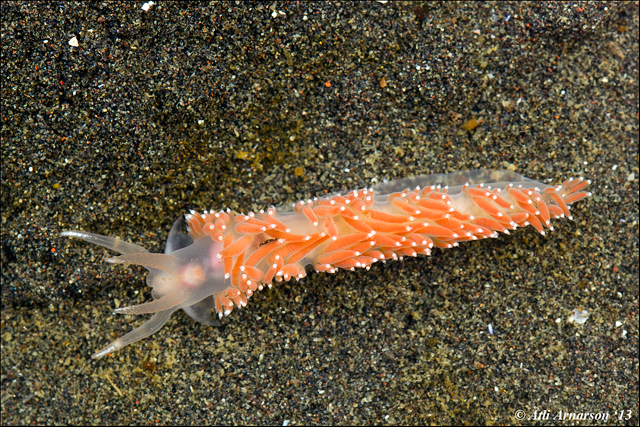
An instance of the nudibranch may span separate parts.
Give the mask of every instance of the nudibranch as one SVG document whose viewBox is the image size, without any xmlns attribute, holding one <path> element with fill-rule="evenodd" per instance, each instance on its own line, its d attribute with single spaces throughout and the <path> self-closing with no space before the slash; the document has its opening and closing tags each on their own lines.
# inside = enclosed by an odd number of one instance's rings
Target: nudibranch
<svg viewBox="0 0 640 427">
<path fill-rule="evenodd" d="M 105 260 L 109 263 L 142 265 L 148 270 L 147 283 L 152 289 L 153 301 L 139 305 L 114 309 L 115 314 L 154 314 L 149 320 L 92 355 L 97 359 L 154 333 L 164 325 L 176 310 L 181 309 L 195 320 L 210 325 L 219 325 L 211 316 L 213 309 L 221 316 L 231 314 L 233 307 L 244 307 L 252 295 L 273 283 L 303 278 L 307 274 L 306 265 L 318 272 L 334 272 L 338 269 L 370 268 L 373 263 L 431 254 L 432 247 L 450 248 L 462 242 L 488 238 L 530 225 L 544 236 L 546 228 L 552 230 L 551 219 L 571 216 L 568 206 L 592 194 L 584 190 L 591 182 L 582 178 L 568 179 L 560 185 L 552 186 L 531 180 L 511 171 L 481 169 L 454 173 L 425 175 L 382 183 L 371 188 L 299 202 L 290 207 L 271 207 L 257 213 L 239 214 L 229 210 L 184 214 L 189 234 L 182 233 L 183 217 L 177 220 L 169 233 L 164 254 L 151 253 L 142 247 L 116 238 L 80 231 L 64 231 L 60 235 L 78 238 L 122 254 Z"/>
</svg>

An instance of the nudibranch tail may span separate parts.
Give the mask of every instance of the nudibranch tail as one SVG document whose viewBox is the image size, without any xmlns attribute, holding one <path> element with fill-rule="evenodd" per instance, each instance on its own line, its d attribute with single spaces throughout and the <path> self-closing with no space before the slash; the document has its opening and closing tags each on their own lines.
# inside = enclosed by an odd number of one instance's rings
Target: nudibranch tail
<svg viewBox="0 0 640 427">
<path fill-rule="evenodd" d="M 218 324 L 209 315 L 214 308 L 219 317 L 230 314 L 233 309 L 246 306 L 250 297 L 272 283 L 304 278 L 309 264 L 318 272 L 334 272 L 338 269 L 370 268 L 375 262 L 402 259 L 406 256 L 430 255 L 433 247 L 451 248 L 462 242 L 488 238 L 530 225 L 545 236 L 545 229 L 553 230 L 551 219 L 567 217 L 571 219 L 569 205 L 592 195 L 584 190 L 591 182 L 582 178 L 570 179 L 555 187 L 537 182 L 510 171 L 481 169 L 447 174 L 433 174 L 391 181 L 373 187 L 296 203 L 291 207 L 272 207 L 258 213 L 238 214 L 229 210 L 185 214 L 190 236 L 181 233 L 181 220 L 176 221 L 170 233 L 164 255 L 148 253 L 144 248 L 109 237 L 76 231 L 62 232 L 63 236 L 75 237 L 120 252 L 121 256 L 107 259 L 111 262 L 143 265 L 150 271 L 147 281 L 155 301 L 135 307 L 116 309 L 117 313 L 156 313 L 150 320 L 91 356 L 98 358 L 149 335 L 161 327 L 177 309 L 182 309 L 195 320 L 212 325 Z"/>
</svg>

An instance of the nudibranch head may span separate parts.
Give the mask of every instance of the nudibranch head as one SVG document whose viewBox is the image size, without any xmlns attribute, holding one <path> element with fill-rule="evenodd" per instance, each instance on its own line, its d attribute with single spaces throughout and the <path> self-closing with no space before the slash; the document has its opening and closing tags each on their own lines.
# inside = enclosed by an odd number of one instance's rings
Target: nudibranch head
<svg viewBox="0 0 640 427">
<path fill-rule="evenodd" d="M 222 249 L 222 243 L 201 239 L 195 242 L 188 236 L 180 232 L 182 217 L 174 225 L 168 237 L 165 254 L 150 253 L 143 247 L 123 241 L 117 238 L 79 231 L 63 231 L 61 236 L 74 237 L 119 252 L 120 256 L 108 258 L 105 261 L 116 264 L 131 264 L 143 266 L 148 270 L 147 283 L 152 289 L 153 301 L 139 305 L 115 309 L 113 313 L 124 314 L 154 314 L 151 318 L 139 327 L 119 338 L 91 356 L 95 359 L 100 358 L 127 345 L 149 336 L 161 328 L 175 311 L 182 309 L 193 319 L 205 324 L 214 325 L 219 324 L 210 316 L 215 305 L 213 296 L 225 289 L 225 282 L 222 262 L 217 256 Z"/>
</svg>

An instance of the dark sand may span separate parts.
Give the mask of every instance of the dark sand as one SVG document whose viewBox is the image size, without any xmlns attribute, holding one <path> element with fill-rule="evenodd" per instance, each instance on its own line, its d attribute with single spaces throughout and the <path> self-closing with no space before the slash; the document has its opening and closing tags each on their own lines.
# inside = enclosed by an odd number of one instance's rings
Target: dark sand
<svg viewBox="0 0 640 427">
<path fill-rule="evenodd" d="M 585 423 L 638 425 L 638 3 L 420 4 L 231 3 L 189 8 L 160 2 L 144 12 L 141 4 L 2 3 L 2 365 L 1 424 L 519 424 L 518 410 L 524 411 L 527 424 L 548 424 L 560 412 L 632 417 Z M 434 253 L 433 257 L 378 264 L 369 271 L 311 274 L 301 283 L 281 284 L 254 297 L 246 309 L 233 312 L 218 329 L 202 325 L 179 313 L 157 334 L 96 362 L 89 355 L 147 318 L 112 315 L 112 308 L 150 300 L 143 269 L 102 263 L 109 251 L 59 236 L 60 230 L 77 229 L 121 237 L 159 252 L 172 222 L 187 209 L 229 208 L 246 211 L 293 202 L 318 194 L 367 186 L 374 180 L 478 168 L 509 168 L 548 184 L 573 176 L 590 177 L 594 196 L 574 207 L 575 221 L 555 221 L 556 230 L 544 238 L 531 229 Z M 590 312 L 584 326 L 567 323 L 575 307 Z M 536 411 L 549 411 L 549 421 L 529 420 Z M 471 119 L 483 121 L 472 130 Z"/>
</svg>

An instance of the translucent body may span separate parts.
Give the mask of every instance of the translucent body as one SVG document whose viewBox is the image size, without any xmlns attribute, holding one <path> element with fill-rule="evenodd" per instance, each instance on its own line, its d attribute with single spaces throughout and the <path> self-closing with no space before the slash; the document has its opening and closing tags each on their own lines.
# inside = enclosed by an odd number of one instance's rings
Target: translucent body
<svg viewBox="0 0 640 427">
<path fill-rule="evenodd" d="M 531 225 L 544 235 L 543 226 L 552 229 L 549 219 L 569 216 L 568 205 L 591 194 L 582 190 L 590 183 L 581 178 L 568 180 L 558 186 L 544 185 L 509 171 L 483 169 L 456 173 L 425 175 L 382 183 L 371 189 L 363 189 L 319 199 L 298 202 L 292 209 L 270 208 L 257 214 L 237 214 L 228 211 L 185 214 L 190 234 L 181 233 L 182 217 L 175 222 L 167 240 L 165 254 L 152 254 L 141 247 L 115 238 L 77 231 L 65 231 L 60 235 L 78 238 L 120 252 L 121 256 L 107 259 L 108 262 L 143 265 L 148 269 L 147 283 L 152 289 L 153 301 L 138 306 L 116 309 L 116 313 L 134 314 L 155 313 L 150 320 L 94 354 L 92 358 L 98 358 L 152 334 L 165 324 L 175 310 L 182 309 L 196 321 L 217 326 L 210 314 L 214 308 L 220 317 L 231 313 L 233 307 L 244 307 L 253 293 L 277 281 L 300 279 L 306 275 L 305 266 L 311 265 L 318 272 L 334 272 L 338 269 L 370 268 L 373 263 L 406 256 L 429 255 L 432 247 L 450 248 L 461 242 L 497 236 L 499 232 L 508 233 L 509 229 Z"/>
<path fill-rule="evenodd" d="M 382 197 L 394 192 L 402 191 L 405 189 L 412 189 L 418 186 L 423 187 L 434 186 L 448 187 L 447 193 L 450 195 L 460 194 L 462 187 L 466 184 L 472 186 L 483 184 L 488 187 L 499 188 L 506 188 L 507 185 L 511 184 L 525 188 L 529 188 L 538 187 L 542 189 L 548 188 L 553 186 L 544 184 L 525 177 L 515 172 L 507 170 L 475 169 L 476 170 L 460 171 L 444 174 L 444 173 L 419 175 L 390 181 L 379 184 L 373 187 L 373 190 Z"/>
</svg>

